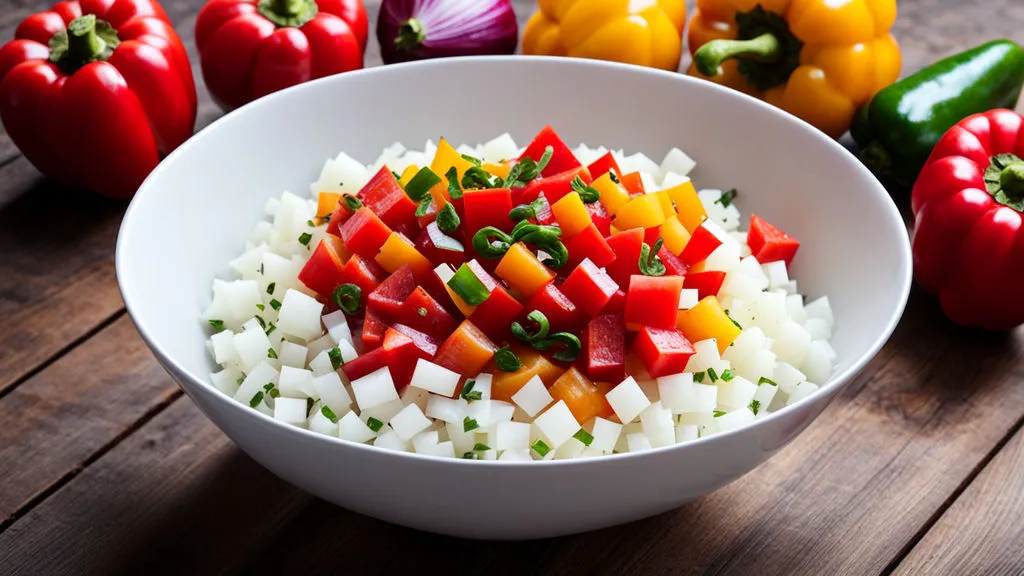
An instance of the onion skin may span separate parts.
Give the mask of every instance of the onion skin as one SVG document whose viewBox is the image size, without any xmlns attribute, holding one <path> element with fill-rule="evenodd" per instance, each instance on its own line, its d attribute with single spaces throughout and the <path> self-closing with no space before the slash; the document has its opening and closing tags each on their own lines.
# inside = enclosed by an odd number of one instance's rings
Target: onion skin
<svg viewBox="0 0 1024 576">
<path fill-rule="evenodd" d="M 518 46 L 518 23 L 510 0 L 383 0 L 376 32 L 381 49 L 382 59 L 387 64 L 444 57 L 513 54 Z"/>
</svg>

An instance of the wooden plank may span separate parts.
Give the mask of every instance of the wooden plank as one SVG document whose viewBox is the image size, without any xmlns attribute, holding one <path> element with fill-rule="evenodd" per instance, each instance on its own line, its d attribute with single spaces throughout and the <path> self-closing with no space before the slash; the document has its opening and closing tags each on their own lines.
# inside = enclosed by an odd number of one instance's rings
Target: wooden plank
<svg viewBox="0 0 1024 576">
<path fill-rule="evenodd" d="M 1024 513 L 1024 431 L 1019 430 L 1013 437 L 938 521 L 922 540 L 898 566 L 894 573 L 898 575 L 935 574 L 975 574 L 1017 576 L 1024 570 L 1024 550 L 1020 547 L 1024 539 L 1024 524 L 1020 521 Z"/>
<path fill-rule="evenodd" d="M 156 363 L 127 316 L 123 316 L 109 327 L 27 381 L 0 400 L 0 448 L 0 519 L 0 527 L 58 484 L 77 473 L 99 454 L 134 430 L 139 420 L 161 409 L 182 392 Z"/>
</svg>

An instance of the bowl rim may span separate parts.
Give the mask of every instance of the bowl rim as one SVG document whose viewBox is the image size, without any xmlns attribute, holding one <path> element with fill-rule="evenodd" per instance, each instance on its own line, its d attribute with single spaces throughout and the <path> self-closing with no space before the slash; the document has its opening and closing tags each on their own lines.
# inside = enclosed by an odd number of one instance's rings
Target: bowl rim
<svg viewBox="0 0 1024 576">
<path fill-rule="evenodd" d="M 836 154 L 849 155 L 848 151 L 837 141 L 800 118 L 744 93 L 682 73 L 608 61 L 581 58 L 517 55 L 506 56 L 469 56 L 432 59 L 371 67 L 308 81 L 267 95 L 221 116 L 197 132 L 163 159 L 143 182 L 129 203 L 118 231 L 115 252 L 115 269 L 118 286 L 128 314 L 143 340 L 166 371 L 179 375 L 198 391 L 206 392 L 218 402 L 255 419 L 262 426 L 277 427 L 282 434 L 293 434 L 296 441 L 326 442 L 330 446 L 366 451 L 370 454 L 460 466 L 492 466 L 534 468 L 599 465 L 603 462 L 618 462 L 628 458 L 650 458 L 708 443 L 726 442 L 728 438 L 748 433 L 780 418 L 785 418 L 805 405 L 838 392 L 876 356 L 893 334 L 906 309 L 913 280 L 911 247 L 909 235 L 903 233 L 897 250 L 900 270 L 898 281 L 899 299 L 884 327 L 861 355 L 808 396 L 739 428 L 681 443 L 676 443 L 639 452 L 616 453 L 586 458 L 532 460 L 526 461 L 472 460 L 398 451 L 346 440 L 290 425 L 243 405 L 214 387 L 207 377 L 200 377 L 170 356 L 155 339 L 134 303 L 135 299 L 125 282 L 126 245 L 136 226 L 132 217 L 138 206 L 150 197 L 152 185 L 170 165 L 222 125 L 229 125 L 255 110 L 304 91 L 322 90 L 334 84 L 345 84 L 366 76 L 398 74 L 410 68 L 458 67 L 468 62 L 486 61 L 498 66 L 527 66 L 576 67 L 608 70 L 616 74 L 633 74 L 660 77 L 672 82 L 690 83 L 700 89 L 714 92 L 718 97 L 753 107 L 766 114 L 780 116 L 799 125 L 823 146 Z M 876 177 L 861 163 L 853 161 L 853 169 L 869 177 L 869 191 L 882 199 L 884 217 L 889 224 L 905 230 L 904 221 L 893 199 Z M 191 397 L 189 387 L 175 378 L 176 383 Z M 219 424 L 207 416 L 222 432 L 231 437 Z"/>
</svg>

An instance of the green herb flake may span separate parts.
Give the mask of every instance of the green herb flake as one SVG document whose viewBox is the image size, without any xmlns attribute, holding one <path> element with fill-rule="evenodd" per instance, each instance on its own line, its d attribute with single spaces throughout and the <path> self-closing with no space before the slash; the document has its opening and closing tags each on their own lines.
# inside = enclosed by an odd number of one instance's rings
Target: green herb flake
<svg viewBox="0 0 1024 576">
<path fill-rule="evenodd" d="M 267 285 L 266 293 L 269 295 L 274 295 L 274 294 L 276 287 L 276 282 L 272 282 Z"/>
<path fill-rule="evenodd" d="M 267 325 L 266 321 L 260 316 L 256 314 L 255 318 L 261 328 L 266 329 Z"/>
<path fill-rule="evenodd" d="M 217 319 L 212 319 L 208 321 L 211 327 L 215 330 L 219 332 L 224 330 L 225 325 L 223 320 Z"/>
<path fill-rule="evenodd" d="M 479 460 L 480 459 L 480 455 L 478 453 L 474 452 L 470 451 L 472 452 L 467 452 L 462 455 L 461 459 L 475 460 Z"/>
<path fill-rule="evenodd" d="M 476 382 L 474 379 L 468 379 L 464 385 L 460 397 L 468 401 L 482 400 L 482 392 L 474 389 Z"/>
<path fill-rule="evenodd" d="M 715 410 L 713 413 L 713 417 L 716 418 L 726 414 L 726 412 L 718 410 Z"/>
<path fill-rule="evenodd" d="M 271 308 L 275 310 L 279 310 L 281 308 L 282 304 L 281 302 L 275 299 L 272 299 L 269 304 L 270 304 Z"/>
<path fill-rule="evenodd" d="M 730 206 L 737 195 L 737 189 L 730 189 L 730 190 L 723 192 L 719 198 L 714 202 L 720 204 L 724 207 Z"/>
<path fill-rule="evenodd" d="M 709 367 L 707 370 L 707 373 L 709 378 L 712 383 L 716 383 L 718 379 L 718 377 L 717 373 L 714 369 Z"/>
<path fill-rule="evenodd" d="M 693 381 L 696 383 L 703 383 L 705 376 L 704 372 L 698 372 L 693 374 Z"/>
<path fill-rule="evenodd" d="M 264 275 L 264 263 L 261 262 L 259 270 L 259 274 Z"/>
<path fill-rule="evenodd" d="M 341 352 L 339 347 L 335 346 L 328 351 L 328 356 L 331 362 L 332 367 L 335 371 L 339 369 L 343 364 L 343 360 Z"/>
<path fill-rule="evenodd" d="M 733 371 L 727 369 L 727 370 L 723 371 L 723 372 L 720 377 L 722 380 L 727 382 L 732 380 L 736 377 Z"/>
<path fill-rule="evenodd" d="M 315 404 L 315 401 L 311 398 L 307 398 L 306 415 L 307 419 L 310 416 L 312 409 Z"/>
<path fill-rule="evenodd" d="M 267 356 L 272 359 L 277 359 L 278 357 L 277 353 L 276 352 L 273 348 L 269 348 L 268 351 Z"/>
<path fill-rule="evenodd" d="M 595 188 L 584 183 L 581 177 L 577 176 L 572 181 L 570 185 L 572 190 L 578 194 L 584 203 L 592 203 L 597 202 L 600 198 L 600 192 Z"/>
<path fill-rule="evenodd" d="M 445 177 L 448 182 L 448 191 L 450 199 L 458 199 L 463 197 L 463 191 L 458 180 L 458 170 L 453 166 L 445 173 Z"/>
<path fill-rule="evenodd" d="M 274 388 L 274 386 L 273 382 L 269 382 L 263 386 L 263 389 L 268 392 Z"/>
<path fill-rule="evenodd" d="M 339 420 L 338 416 L 335 413 L 329 406 L 324 405 L 321 409 L 321 414 L 330 421 L 335 424 L 337 424 Z"/>
<path fill-rule="evenodd" d="M 414 213 L 414 217 L 422 217 L 427 215 L 433 205 L 433 198 L 429 195 L 421 199 Z"/>
<path fill-rule="evenodd" d="M 588 447 L 591 445 L 594 440 L 594 436 L 582 428 L 572 436 L 583 444 Z"/>
<path fill-rule="evenodd" d="M 615 170 L 609 170 L 608 174 L 613 183 L 620 184 L 621 182 L 619 177 L 616 173 Z"/>
<path fill-rule="evenodd" d="M 360 209 L 363 205 L 361 201 L 356 197 L 349 194 L 345 194 L 342 198 L 345 205 L 348 210 L 354 212 Z"/>
<path fill-rule="evenodd" d="M 743 330 L 743 327 L 735 320 L 730 317 L 730 320 L 737 329 Z"/>
<path fill-rule="evenodd" d="M 418 202 L 425 199 L 430 196 L 429 192 L 433 187 L 442 182 L 442 179 L 428 167 L 422 167 L 405 186 L 405 193 L 414 201 Z"/>
<path fill-rule="evenodd" d="M 261 304 L 257 304 L 256 307 L 259 311 L 265 311 L 265 305 Z"/>
<path fill-rule="evenodd" d="M 436 222 L 439 229 L 446 234 L 451 234 L 459 227 L 461 221 L 454 207 L 451 202 L 445 202 L 445 204 L 438 212 L 436 218 Z"/>
<path fill-rule="evenodd" d="M 307 247 L 308 249 L 312 236 L 310 233 L 302 233 L 298 239 L 299 243 Z"/>
<path fill-rule="evenodd" d="M 482 166 L 482 161 L 477 158 L 467 154 L 461 154 L 461 157 L 475 166 L 478 167 Z"/>
<path fill-rule="evenodd" d="M 250 400 L 249 404 L 251 408 L 256 408 L 259 404 L 263 402 L 264 396 L 264 391 L 258 391 Z"/>
<path fill-rule="evenodd" d="M 382 428 L 384 424 L 383 422 L 373 417 L 369 417 L 366 422 L 366 424 L 371 430 L 375 432 L 379 432 Z"/>
<path fill-rule="evenodd" d="M 519 369 L 522 365 L 519 359 L 513 351 L 508 346 L 504 346 L 496 351 L 494 355 L 498 368 L 505 372 L 513 372 Z"/>
<path fill-rule="evenodd" d="M 272 323 L 271 321 L 265 329 L 265 334 L 269 336 L 275 329 L 276 331 L 276 327 L 273 322 Z"/>
<path fill-rule="evenodd" d="M 552 451 L 550 447 L 540 439 L 538 439 L 531 445 L 531 449 L 543 458 L 545 456 Z"/>
<path fill-rule="evenodd" d="M 428 313 L 427 309 L 424 307 L 418 307 L 417 312 L 418 316 L 422 317 L 426 317 Z"/>
<path fill-rule="evenodd" d="M 464 419 L 463 424 L 464 432 L 470 432 L 479 428 L 478 422 L 474 419 L 467 416 Z"/>
<path fill-rule="evenodd" d="M 307 220 L 307 226 L 311 227 L 315 227 L 316 226 L 313 221 L 314 220 Z"/>
<path fill-rule="evenodd" d="M 280 391 L 276 388 L 272 388 L 268 393 L 268 395 L 272 398 L 278 398 L 280 395 Z"/>
<path fill-rule="evenodd" d="M 749 406 L 750 409 L 756 416 L 759 412 L 761 403 L 759 402 L 761 401 L 754 399 L 756 400 L 752 400 Z"/>
<path fill-rule="evenodd" d="M 767 384 L 773 386 L 777 386 L 777 383 L 770 379 L 764 376 L 760 377 L 758 381 L 758 385 L 765 384 Z"/>
<path fill-rule="evenodd" d="M 491 450 L 491 448 L 485 444 L 481 443 L 476 443 L 474 446 L 473 450 L 478 452 Z"/>
<path fill-rule="evenodd" d="M 396 180 L 401 180 L 401 175 L 397 172 L 393 170 L 391 170 L 391 173 L 395 179 Z"/>
</svg>

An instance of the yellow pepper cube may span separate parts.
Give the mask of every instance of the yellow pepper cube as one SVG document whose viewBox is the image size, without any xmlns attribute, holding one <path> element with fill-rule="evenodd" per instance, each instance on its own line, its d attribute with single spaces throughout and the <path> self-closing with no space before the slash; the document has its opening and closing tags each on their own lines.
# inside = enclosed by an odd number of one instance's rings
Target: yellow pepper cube
<svg viewBox="0 0 1024 576">
<path fill-rule="evenodd" d="M 654 193 L 658 198 L 663 211 L 666 217 L 667 218 L 676 213 L 673 203 L 666 191 L 662 190 Z"/>
<path fill-rule="evenodd" d="M 674 203 L 679 219 L 685 227 L 691 234 L 703 221 L 707 215 L 705 210 L 697 194 L 697 192 L 691 180 L 687 179 L 686 181 L 665 191 Z"/>
<path fill-rule="evenodd" d="M 441 138 L 430 167 L 437 175 L 444 179 L 447 172 L 453 165 L 457 170 L 460 182 L 464 172 L 474 165 L 464 158 L 443 138 Z"/>
<path fill-rule="evenodd" d="M 418 251 L 412 243 L 399 233 L 393 231 L 381 248 L 375 259 L 379 265 L 389 273 L 393 273 L 402 266 L 408 264 L 417 279 L 422 279 L 433 272 L 433 266 L 429 260 Z"/>
<path fill-rule="evenodd" d="M 649 194 L 633 198 L 619 209 L 614 220 L 616 227 L 625 230 L 633 228 L 650 228 L 659 226 L 664 223 L 666 217 L 660 201 L 656 194 Z"/>
<path fill-rule="evenodd" d="M 677 216 L 674 215 L 667 218 L 665 222 L 660 229 L 660 236 L 664 242 L 664 246 L 668 251 L 677 256 L 682 252 L 691 237 L 691 235 L 683 225 Z"/>
<path fill-rule="evenodd" d="M 528 299 L 553 280 L 553 275 L 522 242 L 514 243 L 498 264 L 495 270 L 496 274 L 510 284 L 524 299 Z"/>
<path fill-rule="evenodd" d="M 511 165 L 507 163 L 498 164 L 490 163 L 483 163 L 482 168 L 493 176 L 497 176 L 503 179 L 507 178 L 511 168 Z"/>
<path fill-rule="evenodd" d="M 610 173 L 606 173 L 592 182 L 591 186 L 599 191 L 600 195 L 600 201 L 609 215 L 614 216 L 622 205 L 626 204 L 630 199 L 629 193 L 611 179 Z"/>
<path fill-rule="evenodd" d="M 742 331 L 725 312 L 715 296 L 707 296 L 694 307 L 688 310 L 681 310 L 677 312 L 677 328 L 692 342 L 697 342 L 711 338 L 715 338 L 720 354 L 724 352 L 740 333 Z"/>
<path fill-rule="evenodd" d="M 455 305 L 462 313 L 467 318 L 473 314 L 477 308 L 477 306 L 470 305 L 448 286 L 445 283 L 445 288 Z"/>
<path fill-rule="evenodd" d="M 399 183 L 404 189 L 419 171 L 421 169 L 415 165 L 410 165 L 403 171 L 399 179 Z"/>
<path fill-rule="evenodd" d="M 341 198 L 341 194 L 329 192 L 321 192 L 318 197 L 317 218 L 322 218 L 329 217 L 337 208 Z"/>
<path fill-rule="evenodd" d="M 566 195 L 551 206 L 552 213 L 562 232 L 563 240 L 574 236 L 589 226 L 592 222 L 590 215 L 578 193 L 574 192 Z"/>
</svg>

